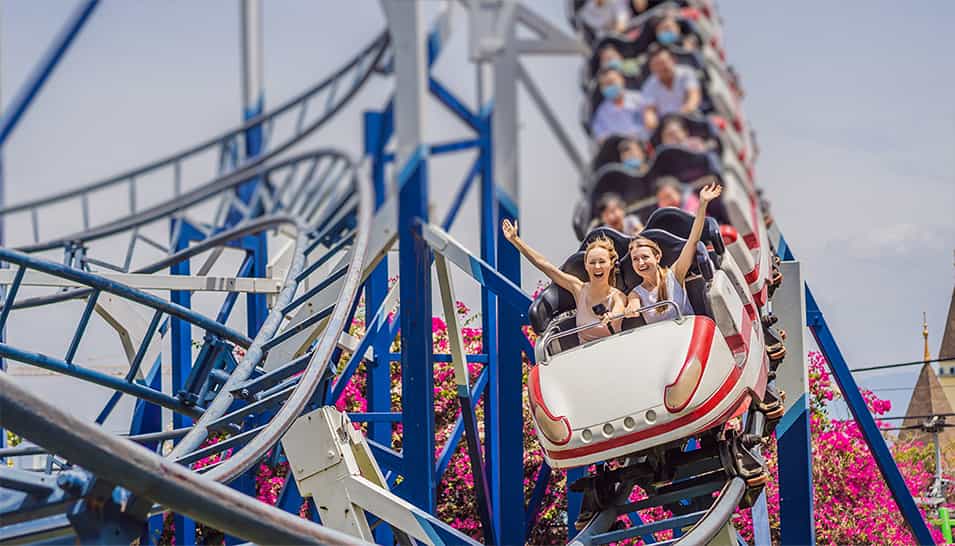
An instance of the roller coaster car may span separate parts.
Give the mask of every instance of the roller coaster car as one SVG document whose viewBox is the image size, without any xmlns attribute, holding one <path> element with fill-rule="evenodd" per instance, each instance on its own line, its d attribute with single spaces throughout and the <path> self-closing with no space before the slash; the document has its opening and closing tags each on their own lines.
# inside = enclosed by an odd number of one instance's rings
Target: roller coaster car
<svg viewBox="0 0 955 546">
<path fill-rule="evenodd" d="M 757 309 L 731 256 L 725 253 L 717 224 L 710 219 L 685 284 L 695 315 L 644 325 L 632 322 L 612 336 L 580 345 L 573 331 L 573 296 L 554 284 L 547 287 L 532 303 L 529 313 L 535 331 L 542 333 L 535 348 L 538 365 L 531 369 L 528 384 L 529 401 L 535 427 L 549 464 L 556 468 L 576 467 L 640 452 L 705 432 L 748 410 L 752 401 L 759 405 L 765 395 L 769 368 Z M 657 242 L 663 251 L 662 265 L 669 267 L 680 253 L 693 220 L 690 215 L 676 209 L 662 209 L 651 217 L 642 235 Z M 611 239 L 622 256 L 616 285 L 627 291 L 640 282 L 625 253 L 630 238 L 602 227 L 589 233 L 582 246 L 599 235 Z M 581 251 L 565 261 L 562 270 L 586 279 Z M 706 243 L 713 248 L 711 256 L 706 249 Z"/>
</svg>

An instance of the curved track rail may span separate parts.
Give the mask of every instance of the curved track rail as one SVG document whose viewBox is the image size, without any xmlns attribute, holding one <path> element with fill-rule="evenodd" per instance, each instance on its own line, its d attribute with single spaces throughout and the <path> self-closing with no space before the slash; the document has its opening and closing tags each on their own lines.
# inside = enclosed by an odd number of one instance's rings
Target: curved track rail
<svg viewBox="0 0 955 546">
<path fill-rule="evenodd" d="M 86 302 L 63 357 L 44 336 L 18 336 L 0 345 L 0 356 L 111 389 L 113 393 L 95 419 L 97 426 L 110 418 L 123 395 L 135 399 L 135 416 L 159 407 L 171 411 L 184 426 L 123 439 L 92 425 L 83 438 L 36 429 L 41 422 L 13 409 L 15 390 L 4 390 L 1 425 L 39 443 L 48 453 L 48 468 L 65 477 L 74 467 L 99 468 L 105 461 L 90 459 L 97 445 L 111 445 L 115 464 L 142 457 L 137 441 L 166 454 L 165 472 L 171 479 L 150 484 L 147 499 L 169 499 L 178 471 L 169 472 L 171 462 L 197 471 L 195 461 L 218 454 L 221 460 L 200 470 L 209 478 L 227 483 L 265 457 L 293 422 L 314 401 L 317 388 L 330 376 L 329 363 L 342 348 L 341 337 L 353 312 L 365 262 L 374 205 L 370 183 L 362 168 L 338 150 L 318 150 L 283 159 L 278 157 L 318 129 L 352 99 L 387 58 L 390 40 L 384 32 L 330 77 L 269 112 L 199 144 L 143 166 L 73 190 L 0 209 L 0 215 L 16 239 L 7 241 L 18 250 L 0 249 L 0 260 L 9 265 L 5 298 L 0 313 L 0 329 L 35 311 L 67 315 L 74 302 Z M 77 361 L 92 318 L 97 314 L 116 330 L 130 365 L 123 378 L 110 375 Z M 174 331 L 203 340 L 191 356 L 185 387 L 177 393 L 162 392 L 160 355 L 163 343 Z M 261 324 L 248 325 L 253 338 L 227 325 L 241 292 L 268 296 L 270 309 Z M 270 257 L 274 278 L 251 278 L 252 261 L 249 244 L 266 239 L 275 251 Z M 237 393 L 262 376 L 297 378 L 266 398 L 242 399 Z M 264 153 L 244 160 L 240 155 L 250 130 L 259 126 L 265 135 Z M 258 538 L 277 521 L 273 515 L 237 528 L 248 539 Z M 222 496 L 211 481 L 193 480 L 194 495 Z M 198 311 L 187 295 L 197 291 L 215 301 Z M 179 509 L 170 504 L 179 513 L 202 512 L 202 521 L 222 519 L 204 508 Z M 194 276 L 162 275 L 165 269 L 188 273 L 192 262 L 202 263 Z M 37 449 L 3 449 L 3 456 L 23 456 Z M 312 523 L 310 532 L 293 536 L 323 539 Z M 62 252 L 63 264 L 50 261 L 51 252 Z M 79 226 L 63 221 L 73 216 L 81 219 Z"/>
</svg>

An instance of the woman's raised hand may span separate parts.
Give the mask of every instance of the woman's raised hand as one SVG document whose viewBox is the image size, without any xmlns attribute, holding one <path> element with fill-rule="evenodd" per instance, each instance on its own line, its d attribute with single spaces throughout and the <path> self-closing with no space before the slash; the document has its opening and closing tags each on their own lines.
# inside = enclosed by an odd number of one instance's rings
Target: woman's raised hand
<svg viewBox="0 0 955 546">
<path fill-rule="evenodd" d="M 701 202 L 705 204 L 710 202 L 720 196 L 722 191 L 722 186 L 716 183 L 713 183 L 706 186 L 701 190 L 699 195 Z"/>
<path fill-rule="evenodd" d="M 516 220 L 512 224 L 510 220 L 506 219 L 502 221 L 502 230 L 506 239 L 510 242 L 514 241 L 518 234 L 518 225 Z"/>
</svg>

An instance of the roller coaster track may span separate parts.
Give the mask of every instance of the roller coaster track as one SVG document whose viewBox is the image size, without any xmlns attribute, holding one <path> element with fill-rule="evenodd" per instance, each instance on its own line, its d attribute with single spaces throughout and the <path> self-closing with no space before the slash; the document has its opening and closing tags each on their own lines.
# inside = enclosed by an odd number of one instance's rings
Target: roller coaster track
<svg viewBox="0 0 955 546">
<path fill-rule="evenodd" d="M 25 393 L 2 372 L 2 425 L 40 444 L 60 484 L 86 480 L 79 489 L 91 487 L 93 482 L 70 473 L 79 468 L 92 470 L 98 479 L 124 485 L 131 494 L 209 523 L 218 522 L 241 537 L 258 541 L 355 543 L 354 539 L 288 515 L 211 481 L 190 478 L 196 470 L 212 480 L 228 483 L 264 457 L 307 406 L 314 405 L 316 391 L 330 375 L 329 364 L 343 346 L 342 337 L 355 306 L 364 267 L 378 257 L 366 255 L 372 231 L 373 193 L 363 167 L 338 150 L 319 150 L 278 158 L 321 127 L 349 102 L 375 72 L 385 71 L 390 42 L 384 32 L 327 79 L 247 123 L 162 159 L 82 187 L 0 209 L 13 240 L 0 253 L 8 287 L 0 316 L 0 328 L 8 327 L 33 308 L 66 314 L 72 301 L 86 301 L 63 357 L 42 336 L 13 334 L 14 343 L 0 343 L 0 356 L 113 390 L 92 426 Z M 130 367 L 121 379 L 77 362 L 94 311 L 117 331 Z M 136 400 L 135 420 L 161 407 L 172 412 L 177 427 L 122 439 L 101 428 L 124 395 Z M 197 352 L 188 355 L 188 377 L 181 392 L 163 393 L 159 357 L 164 339 L 177 335 L 202 339 Z M 5 516 L 0 541 L 22 541 L 68 533 L 70 525 L 63 513 L 39 527 L 16 524 L 52 514 L 24 509 L 13 520 Z M 249 326 L 251 337 L 227 325 L 240 293 L 269 298 L 270 310 L 261 323 Z M 269 278 L 254 277 L 248 245 L 265 238 L 273 249 Z M 13 493 L 4 500 L 29 506 L 28 494 L 48 491 L 16 474 L 2 483 Z M 283 374 L 297 379 L 264 399 L 243 400 L 236 391 L 250 397 L 250 381 L 260 385 Z M 246 159 L 240 153 L 255 128 L 261 128 L 263 153 Z M 188 302 L 194 290 L 219 299 L 202 312 Z M 232 455 L 198 469 L 195 461 L 222 453 Z M 7 448 L 4 457 L 37 453 L 37 448 Z M 153 453 L 135 442 L 160 450 L 166 440 L 178 441 L 172 451 Z M 193 275 L 187 275 L 192 260 L 203 264 Z M 67 490 L 44 483 L 53 496 Z M 61 251 L 62 264 L 45 258 Z M 79 226 L 63 221 L 80 217 Z M 181 276 L 160 274 L 170 268 Z M 155 295 L 169 289 L 170 299 Z"/>
</svg>

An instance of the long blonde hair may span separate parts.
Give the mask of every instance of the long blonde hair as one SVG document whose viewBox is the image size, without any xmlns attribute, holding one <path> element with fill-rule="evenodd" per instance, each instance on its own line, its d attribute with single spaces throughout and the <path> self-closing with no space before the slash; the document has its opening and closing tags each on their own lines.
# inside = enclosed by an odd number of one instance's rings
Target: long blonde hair
<svg viewBox="0 0 955 546">
<path fill-rule="evenodd" d="M 630 252 L 634 249 L 642 247 L 649 248 L 658 261 L 656 270 L 657 274 L 657 301 L 663 301 L 669 299 L 668 289 L 666 281 L 670 269 L 659 265 L 659 261 L 662 257 L 662 250 L 656 242 L 650 239 L 642 237 L 637 237 L 630 242 L 629 247 Z M 662 314 L 666 310 L 666 306 L 662 306 L 655 309 L 658 314 Z"/>
<path fill-rule="evenodd" d="M 601 236 L 596 238 L 587 245 L 584 254 L 584 261 L 586 265 L 587 257 L 591 251 L 598 248 L 602 248 L 608 252 L 612 266 L 608 280 L 610 286 L 615 288 L 618 267 L 617 263 L 619 258 L 614 245 L 610 239 Z"/>
</svg>

